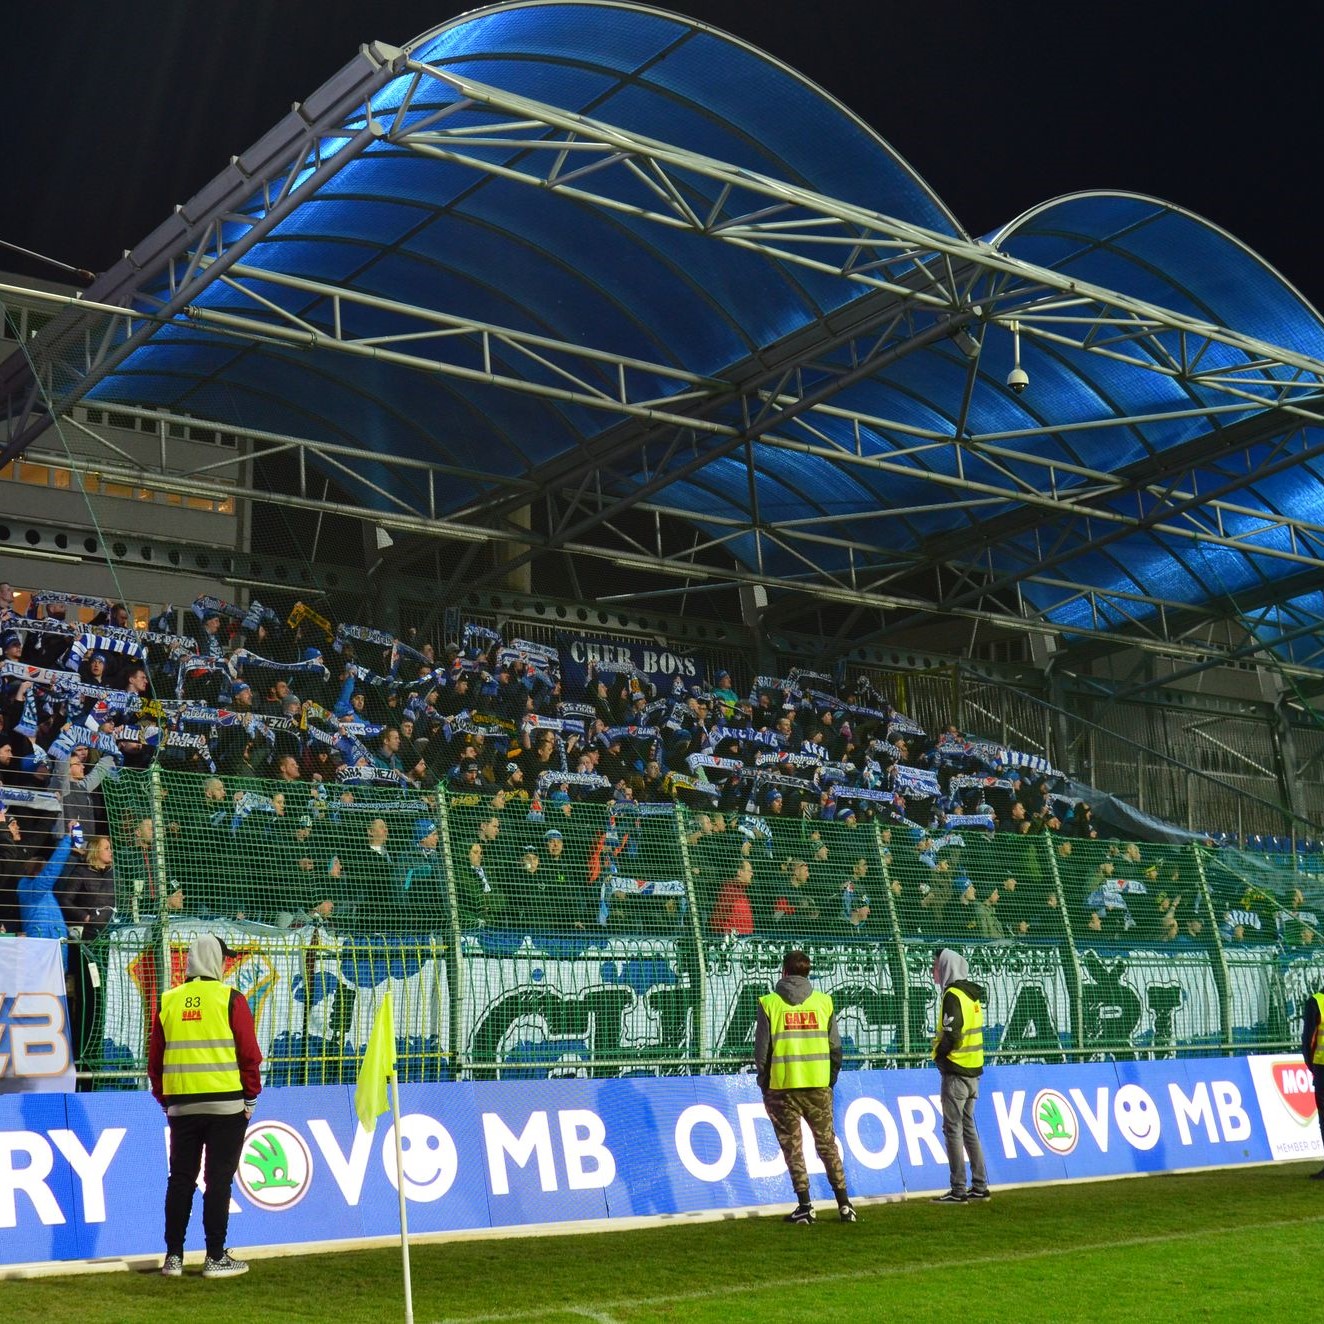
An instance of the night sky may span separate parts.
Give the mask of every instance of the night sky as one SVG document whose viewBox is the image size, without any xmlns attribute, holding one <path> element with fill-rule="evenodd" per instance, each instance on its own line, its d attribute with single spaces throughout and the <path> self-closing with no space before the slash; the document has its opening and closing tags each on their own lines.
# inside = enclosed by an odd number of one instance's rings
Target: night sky
<svg viewBox="0 0 1324 1324">
<path fill-rule="evenodd" d="M 1255 248 L 1320 308 L 1324 303 L 1317 214 L 1319 143 L 1324 116 L 1317 87 L 1323 22 L 1309 5 L 1071 4 L 860 3 L 692 3 L 671 6 L 733 33 L 789 63 L 854 110 L 905 156 L 974 234 L 982 234 L 1047 198 L 1082 188 L 1118 188 L 1154 194 L 1201 213 Z M 347 60 L 366 39 L 401 44 L 467 8 L 436 0 L 129 0 L 113 5 L 87 0 L 49 0 L 7 8 L 4 25 L 5 183 L 0 188 L 0 237 L 94 272 L 103 270 Z M 0 249 L 0 268 L 60 279 L 60 273 Z"/>
</svg>

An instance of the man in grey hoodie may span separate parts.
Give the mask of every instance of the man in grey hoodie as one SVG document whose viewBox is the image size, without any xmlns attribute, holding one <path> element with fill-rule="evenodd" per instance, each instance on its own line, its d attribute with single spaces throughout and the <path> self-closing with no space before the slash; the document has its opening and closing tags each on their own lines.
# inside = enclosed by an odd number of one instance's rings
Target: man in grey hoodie
<svg viewBox="0 0 1324 1324">
<path fill-rule="evenodd" d="M 963 955 L 941 947 L 935 957 L 931 978 L 940 991 L 938 1026 L 933 1042 L 933 1056 L 941 1073 L 941 1097 L 944 1131 L 950 1171 L 950 1189 L 933 1200 L 940 1204 L 957 1204 L 990 1199 L 984 1155 L 975 1122 L 975 1104 L 984 1063 L 983 1034 L 985 987 L 969 980 L 969 967 Z M 969 1158 L 971 1181 L 966 1189 L 966 1154 Z"/>
<path fill-rule="evenodd" d="M 186 982 L 163 993 L 151 1029 L 147 1070 L 153 1095 L 167 1112 L 170 1137 L 170 1161 L 165 1206 L 166 1255 L 160 1272 L 167 1277 L 182 1277 L 184 1243 L 199 1172 L 205 1170 L 203 1219 L 207 1250 L 202 1276 L 209 1279 L 238 1276 L 248 1271 L 247 1263 L 231 1255 L 225 1247 L 231 1188 L 246 1140 L 246 1130 L 262 1088 L 260 1076 L 261 1056 L 250 1006 L 242 994 L 223 983 L 225 958 L 231 954 L 216 934 L 202 934 L 193 941 L 187 957 Z"/>
<path fill-rule="evenodd" d="M 832 1090 L 841 1068 L 842 1048 L 831 996 L 815 990 L 807 977 L 812 965 L 805 951 L 787 952 L 775 991 L 761 998 L 755 1031 L 755 1064 L 764 1102 L 788 1168 L 799 1204 L 784 1221 L 811 1225 L 815 1220 L 800 1134 L 801 1118 L 808 1124 L 837 1201 L 840 1221 L 858 1221 L 847 1192 L 845 1174 L 835 1135 Z"/>
</svg>

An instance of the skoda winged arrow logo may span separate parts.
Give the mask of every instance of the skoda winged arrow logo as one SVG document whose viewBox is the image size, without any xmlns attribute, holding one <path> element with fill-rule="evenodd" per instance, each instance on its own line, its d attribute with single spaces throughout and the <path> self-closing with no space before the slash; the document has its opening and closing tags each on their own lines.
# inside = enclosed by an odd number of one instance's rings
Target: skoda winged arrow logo
<svg viewBox="0 0 1324 1324">
<path fill-rule="evenodd" d="M 1067 1155 L 1075 1149 L 1079 1134 L 1079 1122 L 1074 1109 L 1065 1096 L 1056 1090 L 1045 1089 L 1038 1092 L 1033 1102 L 1032 1117 L 1037 1133 L 1047 1149 L 1057 1155 Z"/>
<path fill-rule="evenodd" d="M 244 1141 L 238 1174 L 240 1185 L 250 1200 L 261 1209 L 279 1211 L 290 1208 L 301 1200 L 311 1184 L 312 1160 L 309 1147 L 297 1131 L 282 1122 L 266 1122 L 250 1127 Z"/>
</svg>

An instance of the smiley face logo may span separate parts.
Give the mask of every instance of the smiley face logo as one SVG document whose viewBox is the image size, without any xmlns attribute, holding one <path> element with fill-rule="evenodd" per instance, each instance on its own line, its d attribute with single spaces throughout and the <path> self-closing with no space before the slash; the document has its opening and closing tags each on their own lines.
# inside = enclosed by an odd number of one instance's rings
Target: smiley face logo
<svg viewBox="0 0 1324 1324">
<path fill-rule="evenodd" d="M 455 1144 L 448 1131 L 435 1119 L 424 1114 L 405 1114 L 400 1121 L 401 1153 L 405 1196 L 413 1202 L 431 1202 L 440 1198 L 453 1186 L 458 1170 L 458 1156 Z M 383 1169 L 392 1186 L 397 1186 L 393 1131 L 388 1129 L 381 1151 Z"/>
<path fill-rule="evenodd" d="M 1137 1150 L 1148 1151 L 1155 1147 L 1160 1137 L 1161 1119 L 1157 1106 L 1145 1090 L 1136 1084 L 1127 1084 L 1118 1089 L 1114 1099 L 1114 1118 L 1121 1135 Z"/>
</svg>

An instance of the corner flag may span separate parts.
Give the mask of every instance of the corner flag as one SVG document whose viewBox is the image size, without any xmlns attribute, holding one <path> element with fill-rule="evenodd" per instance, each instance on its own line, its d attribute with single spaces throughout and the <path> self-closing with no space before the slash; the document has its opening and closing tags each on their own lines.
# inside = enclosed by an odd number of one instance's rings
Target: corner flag
<svg viewBox="0 0 1324 1324">
<path fill-rule="evenodd" d="M 355 1090 L 355 1111 L 365 1131 L 373 1132 L 378 1116 L 389 1108 L 393 1112 L 396 1167 L 395 1181 L 399 1206 L 406 1324 L 414 1324 L 406 1207 L 406 1189 L 404 1176 L 399 1106 L 399 1084 L 396 1075 L 396 1051 L 392 997 L 389 990 L 384 993 L 375 1016 Z M 387 1087 L 388 1077 L 392 1086 L 389 1102 Z"/>
<path fill-rule="evenodd" d="M 389 989 L 383 996 L 376 1014 L 359 1074 L 355 1094 L 355 1110 L 364 1129 L 369 1132 L 374 1131 L 377 1117 L 390 1107 L 387 1090 L 387 1079 L 395 1072 L 396 1052 L 392 998 Z"/>
</svg>

